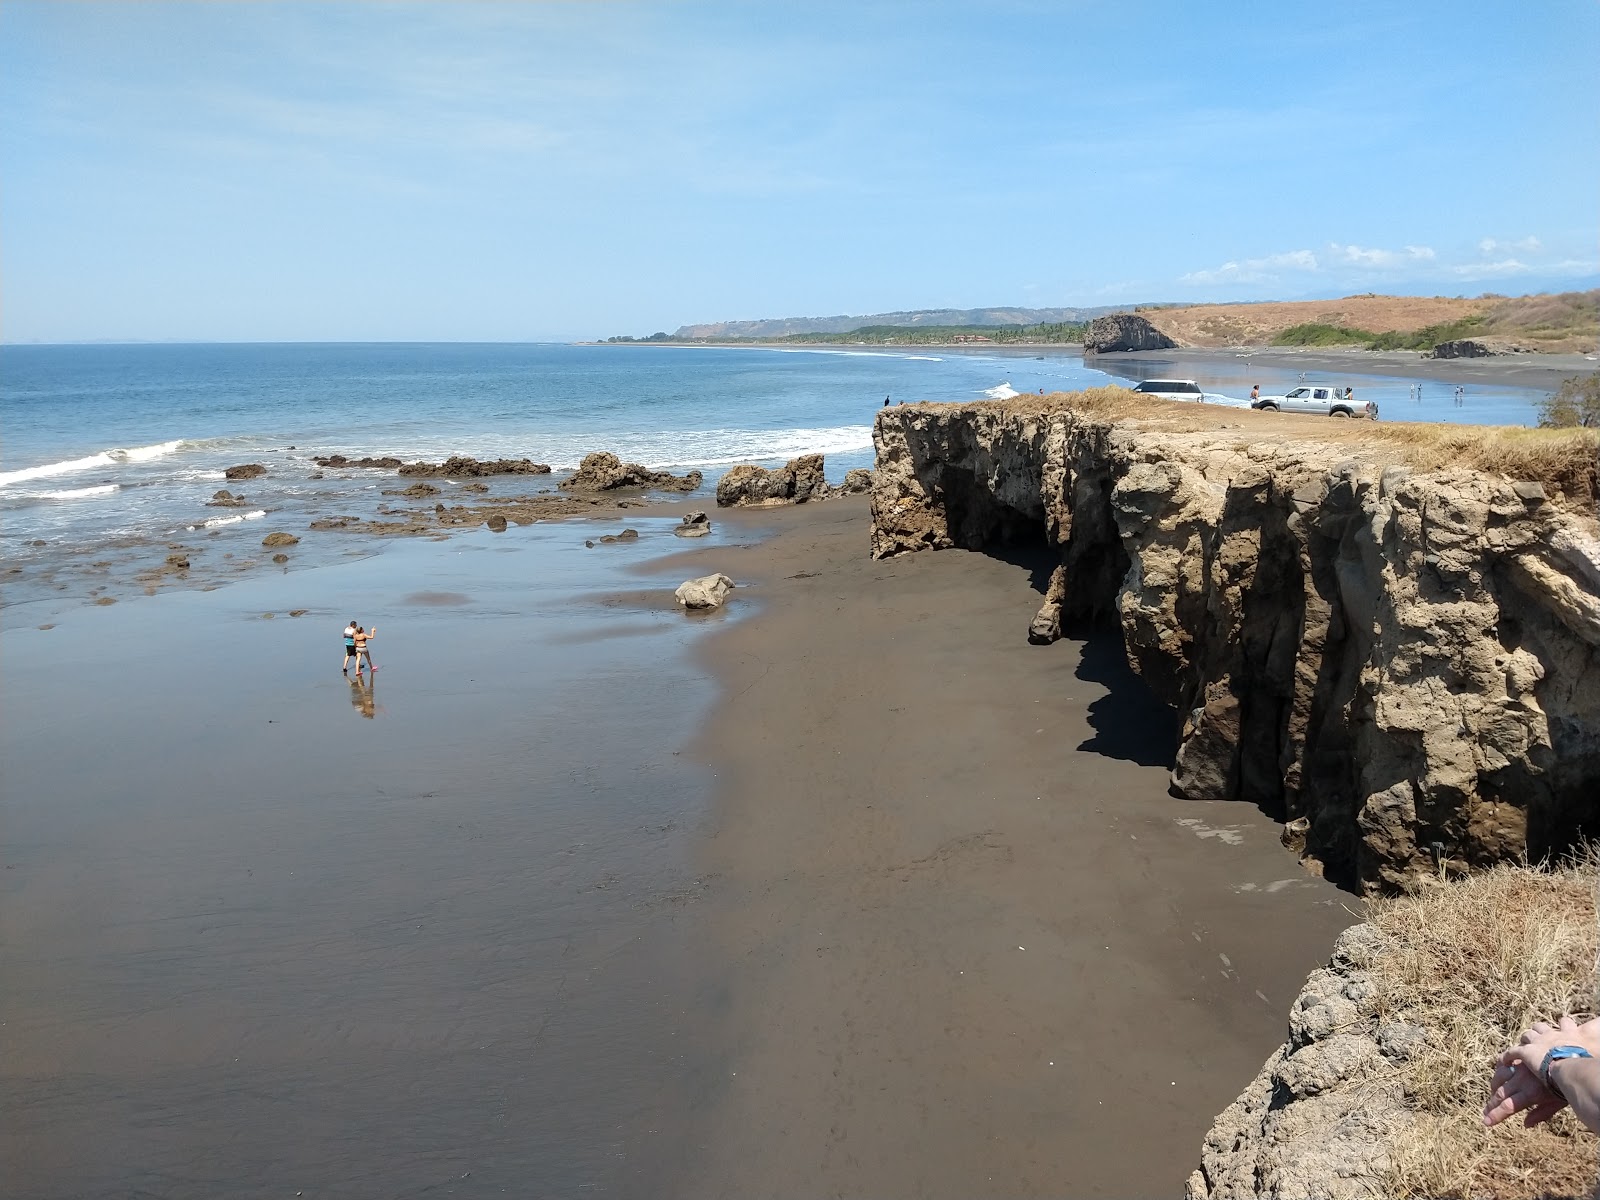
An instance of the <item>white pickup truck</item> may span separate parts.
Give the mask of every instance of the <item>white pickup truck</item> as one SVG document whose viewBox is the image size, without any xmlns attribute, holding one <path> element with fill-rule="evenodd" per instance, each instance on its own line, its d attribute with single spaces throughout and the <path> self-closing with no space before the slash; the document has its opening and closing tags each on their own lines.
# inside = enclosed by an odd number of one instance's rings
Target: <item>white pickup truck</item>
<svg viewBox="0 0 1600 1200">
<path fill-rule="evenodd" d="M 1261 396 L 1252 401 L 1252 408 L 1262 411 L 1278 411 L 1332 416 L 1342 418 L 1363 417 L 1378 419 L 1378 405 L 1372 401 L 1361 402 L 1355 399 L 1351 388 L 1322 383 L 1306 383 L 1280 395 Z"/>
</svg>

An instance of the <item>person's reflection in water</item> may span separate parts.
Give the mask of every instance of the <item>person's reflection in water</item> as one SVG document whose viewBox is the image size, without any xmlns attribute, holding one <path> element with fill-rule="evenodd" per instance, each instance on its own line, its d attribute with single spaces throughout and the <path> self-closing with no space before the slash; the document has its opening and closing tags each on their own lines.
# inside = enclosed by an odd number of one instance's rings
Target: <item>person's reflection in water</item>
<svg viewBox="0 0 1600 1200">
<path fill-rule="evenodd" d="M 370 681 L 364 680 L 359 675 L 349 679 L 351 690 L 351 703 L 365 719 L 374 719 L 376 714 L 375 699 L 375 675 Z"/>
</svg>

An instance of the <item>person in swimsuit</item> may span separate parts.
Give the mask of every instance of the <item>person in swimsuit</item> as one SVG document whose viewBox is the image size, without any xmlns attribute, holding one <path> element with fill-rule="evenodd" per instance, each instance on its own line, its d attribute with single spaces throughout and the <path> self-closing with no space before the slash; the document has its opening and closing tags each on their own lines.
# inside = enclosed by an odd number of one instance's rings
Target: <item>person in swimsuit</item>
<svg viewBox="0 0 1600 1200">
<path fill-rule="evenodd" d="M 356 661 L 359 667 L 359 658 L 356 650 L 355 633 L 359 627 L 353 618 L 343 630 L 344 648 L 344 658 L 341 671 L 347 675 L 349 666 L 352 661 Z"/>
<path fill-rule="evenodd" d="M 355 628 L 354 640 L 357 657 L 357 673 L 360 674 L 364 665 L 371 668 L 375 673 L 376 667 L 371 658 L 370 651 L 370 639 L 375 636 L 375 627 L 371 630 L 363 630 L 358 624 Z"/>
</svg>

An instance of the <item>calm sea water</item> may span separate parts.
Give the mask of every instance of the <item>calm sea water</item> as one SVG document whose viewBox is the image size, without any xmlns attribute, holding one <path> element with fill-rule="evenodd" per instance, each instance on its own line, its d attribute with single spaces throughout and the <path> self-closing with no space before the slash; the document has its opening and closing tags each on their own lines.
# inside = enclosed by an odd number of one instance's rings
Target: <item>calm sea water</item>
<svg viewBox="0 0 1600 1200">
<path fill-rule="evenodd" d="M 852 467 L 871 465 L 871 420 L 884 398 L 966 402 L 1006 385 L 1020 392 L 1068 390 L 1160 374 L 1173 368 L 1153 360 L 1100 360 L 1112 376 L 1067 353 L 911 351 L 841 348 L 754 349 L 449 343 L 73 346 L 0 346 L 0 544 L 11 570 L 6 601 L 33 598 L 27 582 L 63 561 L 135 553 L 139 547 L 206 536 L 222 547 L 255 548 L 265 525 L 300 531 L 314 515 L 369 510 L 394 478 L 359 472 L 318 475 L 314 454 L 382 455 L 439 460 L 451 455 L 531 457 L 563 471 L 600 448 L 653 467 L 705 471 L 709 482 L 735 462 L 776 464 L 801 453 L 822 452 L 835 481 Z M 1471 404 L 1455 408 L 1450 386 L 1429 381 L 1424 404 L 1409 403 L 1411 380 L 1365 377 L 1359 390 L 1393 418 L 1528 423 L 1538 394 L 1522 389 L 1471 389 Z M 1292 373 L 1239 364 L 1236 371 L 1216 368 L 1202 386 L 1242 397 L 1252 381 L 1271 391 L 1295 383 Z M 263 462 L 269 475 L 231 488 L 249 501 L 241 508 L 208 507 L 227 466 Z M 525 478 L 491 483 L 495 491 L 529 492 Z M 308 543 L 296 560 L 309 565 L 320 551 Z"/>
</svg>

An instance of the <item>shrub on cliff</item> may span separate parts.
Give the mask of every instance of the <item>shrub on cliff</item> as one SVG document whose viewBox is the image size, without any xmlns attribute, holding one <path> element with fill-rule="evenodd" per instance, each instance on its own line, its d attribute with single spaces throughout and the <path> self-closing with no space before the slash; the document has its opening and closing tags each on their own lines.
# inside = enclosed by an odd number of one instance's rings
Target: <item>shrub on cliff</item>
<svg viewBox="0 0 1600 1200">
<path fill-rule="evenodd" d="M 1552 428 L 1582 427 L 1589 428 L 1600 427 L 1600 374 L 1568 378 L 1563 382 L 1557 392 L 1539 404 L 1539 423 L 1541 427 Z"/>
</svg>

